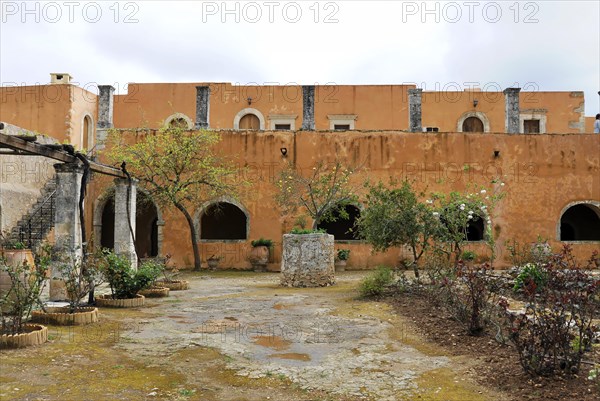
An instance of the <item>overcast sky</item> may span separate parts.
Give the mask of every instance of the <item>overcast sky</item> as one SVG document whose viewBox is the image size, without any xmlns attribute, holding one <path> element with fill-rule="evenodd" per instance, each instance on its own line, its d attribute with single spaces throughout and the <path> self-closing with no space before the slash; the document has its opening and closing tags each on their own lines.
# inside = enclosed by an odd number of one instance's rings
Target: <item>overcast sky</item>
<svg viewBox="0 0 600 401">
<path fill-rule="evenodd" d="M 0 79 L 3 85 L 49 83 L 49 72 L 69 72 L 76 82 L 93 90 L 96 84 L 114 84 L 122 94 L 128 82 L 198 82 L 336 84 L 398 84 L 412 82 L 427 90 L 460 90 L 474 86 L 491 91 L 517 85 L 525 90 L 556 91 L 584 90 L 587 116 L 599 113 L 600 67 L 600 1 L 458 1 L 454 2 L 420 1 L 226 1 L 81 1 L 29 2 L 1 0 Z"/>
</svg>

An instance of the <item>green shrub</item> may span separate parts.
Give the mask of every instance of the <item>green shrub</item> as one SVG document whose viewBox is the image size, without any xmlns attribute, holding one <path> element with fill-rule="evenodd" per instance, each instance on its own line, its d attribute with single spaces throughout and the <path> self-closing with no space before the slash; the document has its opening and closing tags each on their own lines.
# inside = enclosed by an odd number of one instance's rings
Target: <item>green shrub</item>
<svg viewBox="0 0 600 401">
<path fill-rule="evenodd" d="M 349 256 L 351 251 L 348 249 L 339 249 L 337 252 L 337 259 L 341 261 L 344 261 L 349 259 Z"/>
<path fill-rule="evenodd" d="M 477 256 L 475 252 L 467 250 L 466 250 L 462 252 L 461 258 L 462 260 L 467 261 L 473 261 L 476 257 Z"/>
<path fill-rule="evenodd" d="M 294 227 L 291 231 L 290 233 L 292 234 L 296 234 L 300 235 L 307 234 L 326 233 L 326 230 L 322 229 L 307 229 Z"/>
<path fill-rule="evenodd" d="M 273 245 L 273 241 L 269 239 L 265 239 L 261 237 L 260 239 L 251 241 L 251 245 L 252 247 L 265 246 L 269 248 L 271 248 Z"/>
<path fill-rule="evenodd" d="M 103 267 L 103 274 L 111 289 L 113 299 L 127 299 L 134 298 L 139 291 L 149 286 L 155 281 L 162 271 L 158 266 L 158 264 L 153 262 L 147 262 L 143 264 L 136 270 L 132 268 L 130 262 L 125 258 L 110 252 L 105 253 Z"/>
<path fill-rule="evenodd" d="M 380 296 L 384 293 L 386 287 L 392 283 L 393 279 L 393 275 L 392 271 L 389 267 L 383 266 L 379 266 L 376 270 L 362 281 L 359 288 L 360 293 L 362 298 L 366 298 Z"/>
<path fill-rule="evenodd" d="M 524 288 L 534 286 L 533 291 L 538 291 L 543 288 L 547 280 L 546 274 L 544 272 L 537 264 L 533 263 L 528 263 L 524 265 L 515 279 L 513 290 L 516 291 L 523 290 Z"/>
</svg>

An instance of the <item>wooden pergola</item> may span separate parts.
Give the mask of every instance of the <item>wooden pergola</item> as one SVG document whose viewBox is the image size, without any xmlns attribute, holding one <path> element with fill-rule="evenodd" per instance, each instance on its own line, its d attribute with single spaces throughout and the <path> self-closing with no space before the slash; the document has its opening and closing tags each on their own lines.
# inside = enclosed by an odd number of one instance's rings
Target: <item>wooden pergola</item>
<svg viewBox="0 0 600 401">
<path fill-rule="evenodd" d="M 77 163 L 79 159 L 74 154 L 74 150 L 72 145 L 56 145 L 52 144 L 46 145 L 35 142 L 37 136 L 30 136 L 8 135 L 0 133 L 0 155 L 14 155 L 37 156 L 41 156 L 67 163 Z M 91 171 L 120 178 L 128 178 L 121 170 L 87 159 Z"/>
</svg>

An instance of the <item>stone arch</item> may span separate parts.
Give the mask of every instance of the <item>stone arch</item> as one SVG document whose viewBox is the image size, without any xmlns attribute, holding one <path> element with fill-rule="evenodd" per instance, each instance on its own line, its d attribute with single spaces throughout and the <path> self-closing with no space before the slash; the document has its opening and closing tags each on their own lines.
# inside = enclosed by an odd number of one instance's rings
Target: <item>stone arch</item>
<svg viewBox="0 0 600 401">
<path fill-rule="evenodd" d="M 600 241 L 600 202 L 588 200 L 586 201 L 578 201 L 569 203 L 562 209 L 557 227 L 557 239 L 560 241 Z"/>
<path fill-rule="evenodd" d="M 249 114 L 255 115 L 258 119 L 260 124 L 259 130 L 265 130 L 265 119 L 263 115 L 259 110 L 252 108 L 245 108 L 238 112 L 234 118 L 233 125 L 235 130 L 240 130 L 240 122 L 243 117 Z"/>
<path fill-rule="evenodd" d="M 355 229 L 354 225 L 356 221 L 360 216 L 361 212 L 360 206 L 351 204 L 345 206 L 345 209 L 348 214 L 349 219 L 336 218 L 336 221 L 317 223 L 316 229 L 324 229 L 329 234 L 333 235 L 336 241 L 340 240 L 344 241 L 353 240 L 359 240 L 358 233 Z"/>
<path fill-rule="evenodd" d="M 483 112 L 470 111 L 462 114 L 459 118 L 457 122 L 457 132 L 463 132 L 463 124 L 467 119 L 472 117 L 477 118 L 482 122 L 483 126 L 483 132 L 490 132 L 490 125 L 489 120 Z"/>
<path fill-rule="evenodd" d="M 94 125 L 92 116 L 87 112 L 82 119 L 82 125 L 80 139 L 80 147 L 89 151 L 93 148 L 94 144 Z"/>
<path fill-rule="evenodd" d="M 145 190 L 137 188 L 138 194 L 136 208 L 136 247 L 142 254 L 138 257 L 151 256 L 156 256 L 161 257 L 163 254 L 163 228 L 165 224 L 162 212 L 160 208 Z M 94 201 L 93 220 L 93 230 L 96 248 L 103 245 L 110 245 L 112 237 L 112 242 L 114 245 L 114 187 L 111 187 L 102 195 Z M 155 211 L 154 215 L 150 216 L 144 213 L 144 209 L 148 206 Z M 112 205 L 112 216 L 110 209 Z"/>
<path fill-rule="evenodd" d="M 169 127 L 173 125 L 181 128 L 189 130 L 193 129 L 194 125 L 191 119 L 186 115 L 182 113 L 174 113 L 165 119 L 164 124 L 165 127 Z"/>
<path fill-rule="evenodd" d="M 235 200 L 228 197 L 221 197 L 205 203 L 196 211 L 194 218 L 197 233 L 200 241 L 244 241 L 248 239 L 250 228 L 250 215 L 246 208 L 240 203 Z M 212 216 L 214 219 L 209 218 L 207 212 L 213 210 L 218 204 L 226 209 L 221 211 L 219 216 L 215 209 L 216 214 Z M 222 224 L 215 224 L 214 218 L 218 221 L 225 222 Z M 231 221 L 223 220 L 223 217 Z M 206 231 L 210 226 L 210 231 Z M 229 213 L 229 216 L 224 215 Z M 208 219 L 203 221 L 203 218 Z"/>
</svg>

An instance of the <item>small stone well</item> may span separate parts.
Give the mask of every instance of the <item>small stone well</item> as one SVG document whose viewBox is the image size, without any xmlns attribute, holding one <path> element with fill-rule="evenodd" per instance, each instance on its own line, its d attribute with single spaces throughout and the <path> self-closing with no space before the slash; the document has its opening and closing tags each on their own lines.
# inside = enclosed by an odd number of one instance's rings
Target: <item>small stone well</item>
<svg viewBox="0 0 600 401">
<path fill-rule="evenodd" d="M 281 266 L 281 285 L 291 287 L 319 287 L 333 285 L 335 281 L 334 254 L 334 236 L 322 233 L 317 233 L 313 234 L 283 234 L 283 250 Z"/>
</svg>

